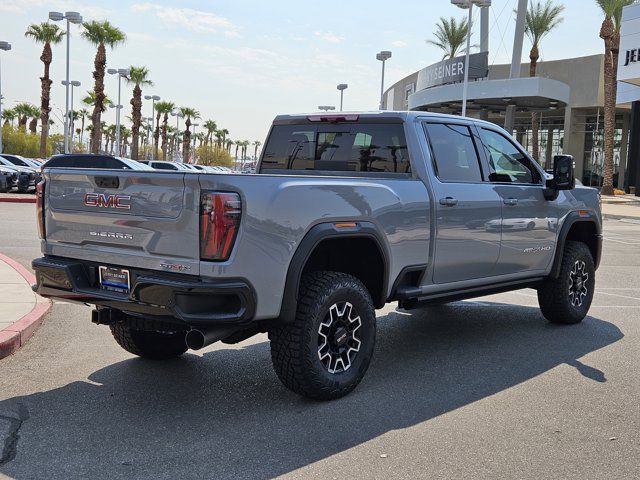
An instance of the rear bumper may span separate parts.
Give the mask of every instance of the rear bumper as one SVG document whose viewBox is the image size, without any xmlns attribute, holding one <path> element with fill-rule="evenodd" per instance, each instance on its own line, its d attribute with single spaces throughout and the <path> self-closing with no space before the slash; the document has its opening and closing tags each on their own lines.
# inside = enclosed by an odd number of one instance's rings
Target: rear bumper
<svg viewBox="0 0 640 480">
<path fill-rule="evenodd" d="M 219 325 L 240 325 L 250 323 L 255 313 L 255 293 L 249 283 L 241 279 L 228 279 L 216 281 L 207 281 L 194 276 L 176 275 L 130 268 L 131 288 L 129 293 L 114 292 L 100 288 L 98 278 L 98 264 L 82 261 L 53 257 L 44 257 L 33 260 L 32 265 L 36 275 L 37 283 L 33 288 L 41 296 L 117 309 L 124 312 L 159 318 L 170 318 L 179 320 L 192 327 L 209 327 Z"/>
</svg>

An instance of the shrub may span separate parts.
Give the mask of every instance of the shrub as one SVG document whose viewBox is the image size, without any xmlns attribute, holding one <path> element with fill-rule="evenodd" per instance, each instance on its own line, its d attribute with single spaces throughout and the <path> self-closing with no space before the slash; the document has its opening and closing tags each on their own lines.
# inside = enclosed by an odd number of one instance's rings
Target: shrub
<svg viewBox="0 0 640 480">
<path fill-rule="evenodd" d="M 197 148 L 196 153 L 198 160 L 198 164 L 210 166 L 219 166 L 232 167 L 234 163 L 234 159 L 225 149 L 214 146 L 202 146 Z"/>
<path fill-rule="evenodd" d="M 40 150 L 40 134 L 34 134 L 30 132 L 15 128 L 10 125 L 4 125 L 2 129 L 3 149 L 3 153 L 19 155 L 29 158 L 38 158 Z M 56 137 L 52 135 L 48 140 L 47 145 L 47 156 L 51 156 L 53 149 L 53 145 Z"/>
</svg>

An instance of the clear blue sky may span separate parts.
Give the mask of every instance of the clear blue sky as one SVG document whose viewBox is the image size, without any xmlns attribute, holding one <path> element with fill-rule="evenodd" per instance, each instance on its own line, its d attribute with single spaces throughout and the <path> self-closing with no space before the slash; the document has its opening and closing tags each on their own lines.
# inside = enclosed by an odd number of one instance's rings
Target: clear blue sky
<svg viewBox="0 0 640 480">
<path fill-rule="evenodd" d="M 338 103 L 337 83 L 349 83 L 349 89 L 345 93 L 345 109 L 366 110 L 377 108 L 381 65 L 375 59 L 375 53 L 383 49 L 393 50 L 393 57 L 387 64 L 387 86 L 415 70 L 441 59 L 441 53 L 424 41 L 431 36 L 439 16 L 464 16 L 464 12 L 451 5 L 449 0 L 403 0 L 399 2 L 372 0 L 327 0 L 320 2 L 281 0 L 270 2 L 249 0 L 128 2 L 120 1 L 0 0 L 0 39 L 11 42 L 14 50 L 1 53 L 3 90 L 6 106 L 11 107 L 17 101 L 28 101 L 39 105 L 41 65 L 39 58 L 41 48 L 23 36 L 28 23 L 46 21 L 49 10 L 78 11 L 87 19 L 108 19 L 128 35 L 128 43 L 108 52 L 108 67 L 146 65 L 156 86 L 146 91 L 183 106 L 196 107 L 206 119 L 213 119 L 230 130 L 232 139 L 263 140 L 275 114 L 312 111 L 319 105 Z M 557 31 L 544 40 L 541 51 L 542 61 L 599 53 L 604 49 L 598 35 L 602 18 L 594 0 L 565 0 L 565 21 Z M 513 37 L 515 0 L 493 0 L 490 37 L 490 63 L 509 62 Z M 79 94 L 91 89 L 94 48 L 78 36 L 79 28 L 73 26 L 71 78 L 83 82 Z M 55 46 L 52 70 L 54 114 L 60 117 L 64 104 L 63 88 L 65 47 Z M 113 100 L 117 95 L 116 77 L 107 76 L 106 92 Z M 130 90 L 128 86 L 123 92 L 126 115 L 130 115 Z M 113 111 L 107 111 L 106 121 L 114 122 Z M 145 114 L 150 116 L 150 105 L 144 105 Z M 525 43 L 525 59 L 530 45 Z"/>
</svg>

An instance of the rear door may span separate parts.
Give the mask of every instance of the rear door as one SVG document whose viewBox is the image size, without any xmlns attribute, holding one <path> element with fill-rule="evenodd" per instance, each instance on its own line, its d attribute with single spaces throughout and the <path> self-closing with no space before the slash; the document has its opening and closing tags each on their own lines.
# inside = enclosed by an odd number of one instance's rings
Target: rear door
<svg viewBox="0 0 640 480">
<path fill-rule="evenodd" d="M 46 171 L 45 197 L 46 253 L 65 257 L 83 259 L 103 263 L 161 270 L 179 270 L 186 273 L 199 274 L 199 228 L 198 224 L 199 192 L 197 177 L 180 173 L 168 173 L 126 171 L 54 169 Z"/>
<path fill-rule="evenodd" d="M 552 260 L 555 251 L 556 229 L 558 222 L 558 211 L 557 202 L 546 200 L 543 193 L 544 187 L 542 175 L 529 158 L 519 146 L 500 131 L 481 127 L 478 132 L 482 140 L 489 173 L 488 178 L 494 189 L 500 196 L 502 203 L 502 219 L 501 226 L 502 236 L 501 251 L 496 270 L 497 274 L 511 274 L 520 272 L 545 270 Z"/>
<path fill-rule="evenodd" d="M 438 284 L 468 280 L 490 276 L 499 257 L 500 243 L 501 198 L 484 180 L 479 158 L 480 141 L 477 137 L 473 127 L 463 122 L 448 121 L 429 121 L 424 123 L 425 131 L 429 141 L 433 168 L 435 175 L 432 182 L 436 205 L 436 229 L 434 269 L 434 282 Z"/>
</svg>

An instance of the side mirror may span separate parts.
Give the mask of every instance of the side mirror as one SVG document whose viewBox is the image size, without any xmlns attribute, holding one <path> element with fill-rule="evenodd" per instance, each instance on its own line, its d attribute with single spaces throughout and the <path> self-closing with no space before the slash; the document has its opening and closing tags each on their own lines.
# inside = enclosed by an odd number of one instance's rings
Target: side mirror
<svg viewBox="0 0 640 480">
<path fill-rule="evenodd" d="M 554 157 L 553 174 L 554 175 L 552 188 L 557 191 L 564 190 L 570 190 L 575 188 L 575 182 L 574 159 L 572 155 L 557 155 Z"/>
</svg>

